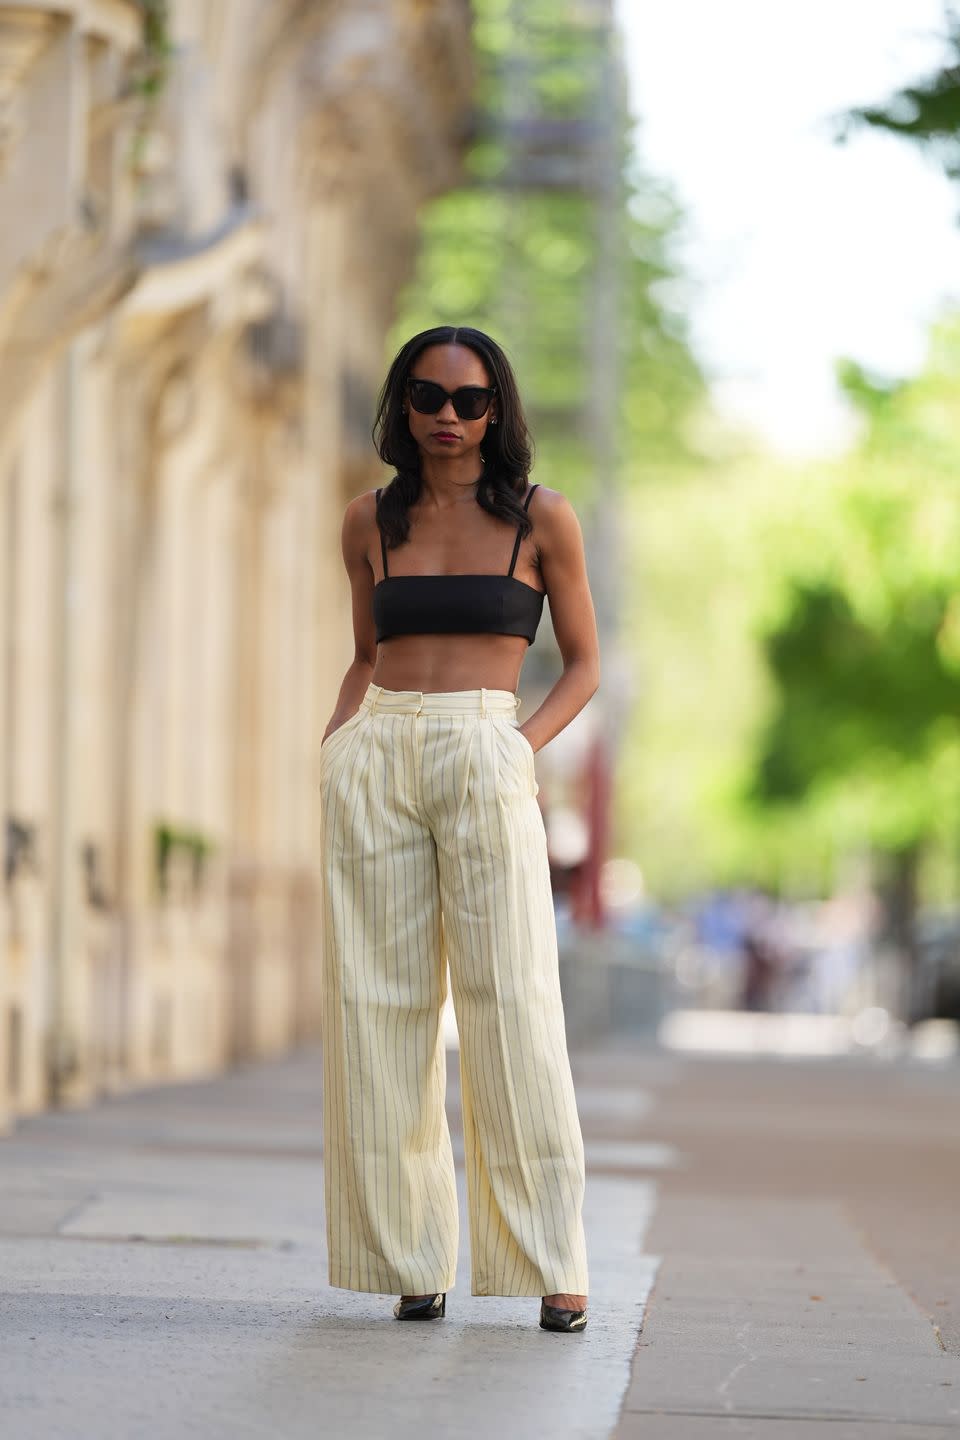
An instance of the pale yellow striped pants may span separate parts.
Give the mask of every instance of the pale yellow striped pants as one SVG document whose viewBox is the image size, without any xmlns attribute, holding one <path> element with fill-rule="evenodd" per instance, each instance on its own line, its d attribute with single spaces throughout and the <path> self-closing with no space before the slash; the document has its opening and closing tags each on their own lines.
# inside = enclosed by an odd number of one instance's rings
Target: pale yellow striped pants
<svg viewBox="0 0 960 1440">
<path fill-rule="evenodd" d="M 329 1283 L 336 1287 L 389 1294 L 426 1294 L 449 1290 L 455 1283 L 459 1226 L 455 1169 L 445 1109 L 446 1051 L 441 1028 L 448 965 L 458 1034 L 473 1295 L 589 1293 L 583 1221 L 584 1150 L 567 1047 L 559 978 L 555 920 L 533 750 L 516 726 L 517 696 L 501 689 L 430 692 L 390 690 L 371 683 L 358 711 L 321 745 L 318 777 L 322 817 L 324 1164 Z"/>
</svg>

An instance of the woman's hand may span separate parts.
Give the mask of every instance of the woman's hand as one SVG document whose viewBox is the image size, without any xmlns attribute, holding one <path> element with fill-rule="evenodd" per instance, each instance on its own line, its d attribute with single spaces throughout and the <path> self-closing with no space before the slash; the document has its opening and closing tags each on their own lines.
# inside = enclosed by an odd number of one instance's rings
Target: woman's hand
<svg viewBox="0 0 960 1440">
<path fill-rule="evenodd" d="M 322 736 L 320 748 L 322 749 L 324 745 L 330 737 L 354 716 L 350 715 L 339 721 L 336 725 L 329 725 Z M 355 710 L 352 714 L 356 714 Z"/>
</svg>

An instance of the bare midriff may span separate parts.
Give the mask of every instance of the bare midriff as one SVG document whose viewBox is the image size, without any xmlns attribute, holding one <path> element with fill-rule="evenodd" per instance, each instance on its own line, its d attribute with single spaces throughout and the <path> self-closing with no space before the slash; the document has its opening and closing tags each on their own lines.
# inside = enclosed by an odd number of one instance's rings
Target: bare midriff
<svg viewBox="0 0 960 1440">
<path fill-rule="evenodd" d="M 419 634 L 415 635 L 396 635 L 378 645 L 371 681 L 388 689 L 421 691 L 425 693 L 484 688 L 505 690 L 516 693 L 523 661 L 529 646 L 524 636 L 488 634 Z"/>
</svg>

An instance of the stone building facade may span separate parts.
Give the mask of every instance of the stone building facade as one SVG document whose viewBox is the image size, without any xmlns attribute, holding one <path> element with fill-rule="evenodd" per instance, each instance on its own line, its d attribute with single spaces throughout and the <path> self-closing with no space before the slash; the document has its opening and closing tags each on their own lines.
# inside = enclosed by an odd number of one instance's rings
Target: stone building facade
<svg viewBox="0 0 960 1440">
<path fill-rule="evenodd" d="M 369 433 L 394 299 L 414 260 L 419 202 L 458 180 L 472 81 L 468 3 L 456 0 L 170 0 L 166 74 L 157 98 L 145 100 L 144 6 L 127 0 L 0 3 L 0 794 L 5 823 L 5 872 L 0 917 L 0 1130 L 18 1114 L 162 1079 L 213 1072 L 237 1060 L 281 1050 L 317 1034 L 317 754 L 351 650 L 348 586 L 340 555 L 340 521 L 348 497 L 381 479 Z"/>
</svg>

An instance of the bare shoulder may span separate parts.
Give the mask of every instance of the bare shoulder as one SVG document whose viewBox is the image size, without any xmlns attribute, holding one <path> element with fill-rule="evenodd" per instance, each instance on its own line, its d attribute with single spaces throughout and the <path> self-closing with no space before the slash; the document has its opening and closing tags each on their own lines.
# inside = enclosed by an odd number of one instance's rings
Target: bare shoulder
<svg viewBox="0 0 960 1440">
<path fill-rule="evenodd" d="M 349 568 L 352 563 L 358 565 L 366 560 L 372 536 L 376 531 L 376 491 L 372 489 L 351 498 L 345 506 L 342 523 L 342 549 Z"/>
<path fill-rule="evenodd" d="M 376 489 L 371 489 L 363 492 L 348 501 L 344 513 L 344 526 L 349 528 L 366 527 L 375 522 L 376 510 Z"/>
<path fill-rule="evenodd" d="M 568 544 L 577 542 L 582 534 L 579 519 L 571 501 L 561 492 L 539 483 L 537 489 L 530 502 L 529 510 L 537 532 L 538 540 L 544 543 Z"/>
</svg>

